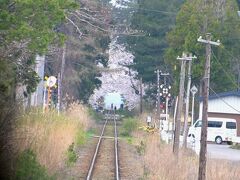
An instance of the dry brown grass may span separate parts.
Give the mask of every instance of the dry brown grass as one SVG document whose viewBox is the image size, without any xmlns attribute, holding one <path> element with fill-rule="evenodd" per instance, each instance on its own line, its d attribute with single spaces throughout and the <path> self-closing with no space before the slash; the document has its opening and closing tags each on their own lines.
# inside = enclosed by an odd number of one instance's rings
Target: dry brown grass
<svg viewBox="0 0 240 180">
<path fill-rule="evenodd" d="M 185 152 L 182 150 L 180 151 L 178 163 L 172 153 L 172 146 L 161 143 L 158 135 L 156 134 L 152 135 L 148 134 L 144 140 L 146 144 L 144 156 L 144 161 L 147 173 L 146 179 L 157 180 L 193 180 L 197 179 L 198 175 L 198 156 L 189 150 L 189 151 Z M 218 160 L 208 159 L 207 164 L 207 180 L 235 180 L 240 179 L 240 163 L 235 163 L 223 160 Z"/>
<path fill-rule="evenodd" d="M 40 162 L 40 164 L 46 167 L 49 173 L 53 173 L 59 168 L 63 166 L 65 162 L 66 152 L 69 146 L 75 141 L 77 132 L 81 129 L 85 130 L 89 127 L 92 122 L 89 116 L 86 108 L 80 104 L 74 102 L 66 112 L 58 116 L 56 112 L 52 111 L 44 114 L 39 110 L 34 110 L 29 113 L 23 115 L 19 120 L 18 124 L 13 133 L 11 137 L 18 137 L 13 139 L 12 139 L 15 152 L 18 154 L 27 149 L 32 149 L 36 153 L 38 161 Z"/>
<path fill-rule="evenodd" d="M 172 152 L 172 145 L 164 144 L 160 139 L 159 133 L 152 134 L 145 132 L 141 131 L 137 131 L 132 134 L 135 138 L 134 145 L 139 147 L 142 141 L 145 149 L 143 154 L 145 170 L 145 175 L 144 179 L 157 180 L 196 180 L 198 176 L 198 157 L 195 153 L 190 150 L 184 152 L 181 148 L 179 155 L 178 163 Z M 207 180 L 236 180 L 240 179 L 240 162 L 232 162 L 224 160 L 220 160 L 208 159 L 207 164 Z M 145 120 L 147 115 L 146 113 L 139 117 L 142 124 L 146 124 Z"/>
<path fill-rule="evenodd" d="M 180 152 L 180 157 L 178 161 L 178 164 L 172 153 L 172 147 L 164 144 L 160 143 L 160 139 L 158 135 L 156 134 L 154 135 L 149 135 L 146 139 L 146 147 L 144 156 L 144 160 L 146 168 L 149 173 L 148 177 L 149 179 L 170 180 L 174 180 L 179 179 L 177 180 L 194 179 L 195 176 L 196 178 L 197 166 L 197 160 L 196 156 L 188 156 L 190 157 L 185 156 L 183 152 Z"/>
</svg>

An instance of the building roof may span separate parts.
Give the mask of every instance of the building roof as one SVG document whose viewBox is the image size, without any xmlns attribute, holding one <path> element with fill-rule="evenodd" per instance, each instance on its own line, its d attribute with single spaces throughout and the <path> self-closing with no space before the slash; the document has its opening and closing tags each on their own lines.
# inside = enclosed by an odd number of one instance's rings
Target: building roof
<svg viewBox="0 0 240 180">
<path fill-rule="evenodd" d="M 209 96 L 209 100 L 211 100 L 219 98 L 233 96 L 240 97 L 240 91 L 228 91 L 230 92 L 226 92 L 210 95 Z M 203 99 L 203 97 L 199 97 L 199 101 L 202 101 Z"/>
</svg>

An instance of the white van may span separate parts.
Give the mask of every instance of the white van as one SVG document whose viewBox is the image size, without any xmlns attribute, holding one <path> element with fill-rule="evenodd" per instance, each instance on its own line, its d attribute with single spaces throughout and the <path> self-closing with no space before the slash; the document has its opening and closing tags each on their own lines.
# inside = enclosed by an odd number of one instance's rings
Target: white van
<svg viewBox="0 0 240 180">
<path fill-rule="evenodd" d="M 235 138 L 237 134 L 237 124 L 235 119 L 223 118 L 213 117 L 209 117 L 208 120 L 207 139 L 207 141 L 214 141 L 218 144 L 220 144 L 224 141 L 231 143 L 234 136 Z M 201 132 L 202 120 L 198 120 L 189 128 L 188 137 L 191 137 L 196 138 L 200 140 L 201 136 Z"/>
</svg>

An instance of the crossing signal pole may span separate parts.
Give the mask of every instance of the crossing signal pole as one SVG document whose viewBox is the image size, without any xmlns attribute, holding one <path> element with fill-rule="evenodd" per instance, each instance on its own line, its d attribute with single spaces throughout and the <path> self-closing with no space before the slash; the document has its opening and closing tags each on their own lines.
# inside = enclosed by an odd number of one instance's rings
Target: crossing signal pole
<svg viewBox="0 0 240 180">
<path fill-rule="evenodd" d="M 48 111 L 51 104 L 51 88 L 52 87 L 48 86 L 48 92 L 47 103 L 46 110 Z"/>
<path fill-rule="evenodd" d="M 166 77 L 170 75 L 169 73 L 161 73 L 161 76 L 165 77 L 164 78 L 164 86 L 167 86 L 166 79 Z M 167 116 L 167 110 L 168 100 L 168 96 L 166 96 L 165 103 L 165 112 L 164 112 L 166 115 Z M 167 119 L 167 117 L 165 118 Z M 160 93 L 160 95 L 161 95 L 161 94 Z"/>
<path fill-rule="evenodd" d="M 51 77 L 45 77 L 46 81 L 47 91 L 48 92 L 47 95 L 47 99 L 46 110 L 48 111 L 49 108 L 51 104 L 52 96 L 51 98 L 52 94 L 51 95 L 52 91 L 52 88 L 56 88 L 57 87 L 56 84 L 57 78 L 53 76 L 49 76 Z M 44 108 L 43 108 L 44 110 L 46 109 Z M 44 106 L 45 108 L 45 103 Z"/>
<path fill-rule="evenodd" d="M 164 78 L 164 85 L 166 85 L 166 77 L 170 75 L 169 73 L 161 73 L 161 76 L 165 77 Z"/>
<path fill-rule="evenodd" d="M 216 42 L 211 41 L 211 34 L 207 33 L 206 36 L 206 40 L 202 39 L 201 35 L 198 39 L 198 43 L 199 42 L 206 44 L 206 59 L 204 73 L 203 82 L 202 80 L 203 86 L 202 84 L 203 90 L 203 100 L 202 115 L 202 119 L 201 138 L 201 143 L 199 161 L 199 165 L 198 180 L 205 180 L 206 178 L 206 166 L 207 156 L 206 158 L 207 150 L 207 132 L 208 112 L 208 101 L 209 93 L 210 73 L 210 69 L 211 49 L 211 45 L 219 46 L 220 45 L 220 41 L 219 40 Z"/>
</svg>

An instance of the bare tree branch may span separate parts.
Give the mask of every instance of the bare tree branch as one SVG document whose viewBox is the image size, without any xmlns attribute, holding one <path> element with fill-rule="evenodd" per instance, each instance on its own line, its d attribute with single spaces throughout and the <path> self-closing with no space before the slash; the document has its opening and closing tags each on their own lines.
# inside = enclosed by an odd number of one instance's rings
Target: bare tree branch
<svg viewBox="0 0 240 180">
<path fill-rule="evenodd" d="M 78 26 L 69 18 L 66 16 L 66 18 L 70 23 L 71 21 L 71 24 L 75 27 L 76 27 L 77 30 L 79 34 L 79 39 L 81 39 L 81 37 L 83 34 L 80 30 Z"/>
<path fill-rule="evenodd" d="M 103 20 L 97 18 L 84 12 L 78 11 L 79 10 L 75 11 L 77 15 L 78 14 L 80 16 L 82 16 L 86 18 L 94 21 L 98 23 L 105 24 L 105 22 L 103 22 Z"/>
<path fill-rule="evenodd" d="M 80 8 L 80 10 L 84 10 L 89 12 L 92 13 L 100 13 L 100 11 L 96 11 L 88 9 L 84 7 L 85 8 Z"/>
<path fill-rule="evenodd" d="M 100 27 L 93 24 L 86 20 L 81 18 L 77 15 L 73 13 L 69 13 L 74 16 L 79 20 L 88 24 L 91 26 L 96 28 L 100 30 L 105 32 L 109 32 L 109 31 Z"/>
</svg>

